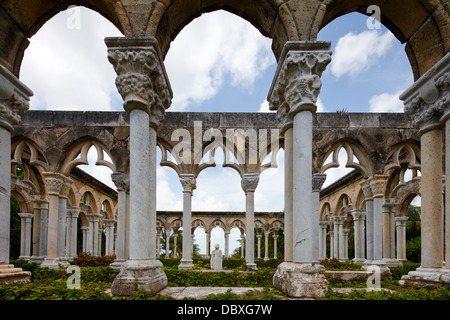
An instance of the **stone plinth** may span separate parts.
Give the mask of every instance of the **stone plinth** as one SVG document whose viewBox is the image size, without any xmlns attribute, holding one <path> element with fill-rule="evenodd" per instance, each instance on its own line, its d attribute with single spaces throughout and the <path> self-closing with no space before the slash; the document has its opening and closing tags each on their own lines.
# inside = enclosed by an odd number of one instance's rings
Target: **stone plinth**
<svg viewBox="0 0 450 320">
<path fill-rule="evenodd" d="M 31 272 L 29 271 L 24 271 L 20 268 L 14 267 L 14 265 L 10 264 L 1 264 L 0 267 L 0 284 L 7 284 L 15 282 L 29 282 L 31 277 Z"/>
<path fill-rule="evenodd" d="M 282 262 L 278 267 L 273 279 L 273 284 L 276 289 L 287 292 L 288 296 L 298 298 L 302 298 L 323 297 L 327 290 L 328 283 L 325 276 L 323 266 L 306 263 Z"/>
<path fill-rule="evenodd" d="M 406 275 L 402 276 L 400 284 L 401 283 L 406 286 L 413 286 L 419 288 L 425 288 L 432 289 L 450 285 L 450 270 L 442 268 L 443 269 L 424 268 L 420 267 L 415 270 L 410 272 Z"/>
<path fill-rule="evenodd" d="M 158 292 L 167 286 L 167 278 L 163 270 L 163 264 L 158 260 L 148 259 L 150 260 L 129 260 L 124 263 L 119 274 L 115 278 L 111 286 L 111 293 L 114 295 L 126 296 L 136 294 L 138 290 L 143 290 L 149 292 L 156 293 Z"/>
</svg>

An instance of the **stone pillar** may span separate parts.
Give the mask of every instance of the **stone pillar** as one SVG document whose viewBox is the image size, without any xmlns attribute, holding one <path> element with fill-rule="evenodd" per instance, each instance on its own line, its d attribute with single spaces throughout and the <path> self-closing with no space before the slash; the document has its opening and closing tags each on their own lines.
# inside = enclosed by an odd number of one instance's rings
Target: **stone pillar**
<svg viewBox="0 0 450 320">
<path fill-rule="evenodd" d="M 400 216 L 402 217 L 397 217 L 395 218 L 397 234 L 397 259 L 401 261 L 405 261 L 406 259 L 406 223 L 408 219 L 408 216 Z"/>
<path fill-rule="evenodd" d="M 366 230 L 365 234 L 367 250 L 366 251 L 366 259 L 365 263 L 370 264 L 372 260 L 374 260 L 374 237 L 373 233 L 374 227 L 373 220 L 374 222 L 373 211 L 373 194 L 370 185 L 370 178 L 360 183 L 365 198 L 366 214 Z"/>
<path fill-rule="evenodd" d="M 174 247 L 173 252 L 173 258 L 176 258 L 177 256 L 177 244 L 178 232 L 178 228 L 176 228 L 175 230 L 174 228 L 173 239 L 174 244 L 173 249 Z"/>
<path fill-rule="evenodd" d="M 321 240 L 320 239 L 320 228 L 319 224 L 320 216 L 320 204 L 319 206 L 320 198 L 320 191 L 322 186 L 326 179 L 326 174 L 320 173 L 315 173 L 312 178 L 312 202 L 313 206 L 312 223 L 312 234 L 311 232 L 312 238 L 312 261 L 317 262 L 319 261 L 319 248 Z"/>
<path fill-rule="evenodd" d="M 184 174 L 180 176 L 180 181 L 182 185 L 183 189 L 183 237 L 182 258 L 178 267 L 180 269 L 188 270 L 194 268 L 192 257 L 192 239 L 191 232 L 192 210 L 192 194 L 194 189 L 196 189 L 196 180 L 193 174 Z"/>
<path fill-rule="evenodd" d="M 156 131 L 160 123 L 165 117 L 165 110 L 171 105 L 172 93 L 158 44 L 155 38 L 143 37 L 124 37 L 120 38 L 105 38 L 108 49 L 108 59 L 112 63 L 117 74 L 116 86 L 124 101 L 124 110 L 130 114 L 130 232 L 129 259 L 125 262 L 111 287 L 112 295 L 128 295 L 136 293 L 137 289 L 148 291 L 157 292 L 164 288 L 167 284 L 167 278 L 163 270 L 163 265 L 156 257 Z"/>
<path fill-rule="evenodd" d="M 329 233 L 330 235 L 330 259 L 334 257 L 335 254 L 334 253 L 335 249 L 333 248 L 335 248 L 334 243 L 334 228 L 332 231 L 331 229 Z"/>
<path fill-rule="evenodd" d="M 244 258 L 244 254 L 245 242 L 245 238 L 244 234 L 241 233 L 240 238 L 241 236 L 241 258 Z M 209 245 L 208 246 L 209 248 Z"/>
<path fill-rule="evenodd" d="M 274 243 L 274 259 L 277 259 L 277 241 L 278 235 L 276 234 L 275 233 L 273 237 Z"/>
<path fill-rule="evenodd" d="M 365 223 L 363 219 L 365 214 L 364 214 L 362 210 L 357 209 L 353 209 L 355 210 L 352 210 L 352 214 L 354 221 L 354 244 L 355 256 L 353 260 L 355 264 L 363 264 L 365 259 L 364 258 L 362 250 L 362 246 L 364 245 L 362 238 L 362 231 L 361 224 Z"/>
<path fill-rule="evenodd" d="M 99 213 L 87 213 L 86 215 L 88 219 L 89 223 L 89 228 L 87 238 L 87 253 L 90 253 L 91 255 L 98 256 L 99 254 L 99 236 L 98 238 L 99 230 L 99 224 L 100 218 L 103 216 Z"/>
<path fill-rule="evenodd" d="M 113 219 L 106 219 L 104 220 L 106 227 L 106 239 L 105 254 L 106 256 L 110 256 L 113 254 L 114 250 L 114 226 L 115 220 Z"/>
<path fill-rule="evenodd" d="M 41 215 L 41 211 L 40 207 L 41 203 L 40 197 L 36 196 L 35 198 L 33 212 L 33 222 L 32 245 L 32 255 L 30 259 L 30 262 L 39 263 L 43 262 L 42 261 L 39 256 L 40 238 Z"/>
<path fill-rule="evenodd" d="M 86 226 L 82 226 L 81 228 L 83 237 L 82 242 L 82 252 L 87 253 L 88 251 L 88 239 L 89 227 Z"/>
<path fill-rule="evenodd" d="M 31 256 L 31 222 L 33 218 L 34 215 L 31 213 L 19 213 L 19 217 L 21 218 L 21 242 L 20 259 L 24 259 L 29 260 Z"/>
<path fill-rule="evenodd" d="M 268 230 L 264 230 L 265 242 L 265 252 L 264 261 L 270 260 L 269 259 L 268 248 L 269 246 L 269 240 L 268 242 L 269 234 L 270 232 Z"/>
<path fill-rule="evenodd" d="M 319 260 L 325 259 L 326 257 L 326 242 L 327 230 L 329 223 L 328 221 L 320 221 L 319 226 L 320 224 L 320 229 L 321 231 L 319 239 Z"/>
<path fill-rule="evenodd" d="M 160 243 L 161 239 L 161 234 L 162 228 L 157 228 L 157 236 L 156 234 L 157 238 L 156 237 L 157 245 L 156 243 L 157 251 L 157 258 L 160 258 L 160 253 L 161 241 Z"/>
<path fill-rule="evenodd" d="M 398 199 L 385 199 L 382 204 L 383 212 L 382 220 L 383 230 L 383 259 L 389 268 L 394 267 L 402 266 L 401 262 L 396 259 L 394 249 L 392 246 L 393 238 L 395 239 L 395 234 L 392 234 L 392 227 L 391 222 L 393 222 L 394 208 L 398 203 Z"/>
<path fill-rule="evenodd" d="M 165 259 L 169 259 L 170 247 L 170 229 L 166 229 L 165 231 L 166 237 L 165 246 L 166 244 L 165 253 Z"/>
<path fill-rule="evenodd" d="M 109 266 L 114 269 L 119 269 L 122 265 L 128 258 L 128 250 L 127 248 L 129 236 L 129 212 L 127 209 L 128 205 L 129 185 L 129 175 L 124 173 L 117 172 L 111 174 L 111 178 L 117 188 L 118 196 L 117 213 L 116 217 L 117 223 L 117 235 L 115 245 L 115 250 L 116 258 L 114 262 Z"/>
<path fill-rule="evenodd" d="M 58 221 L 57 244 L 57 255 L 60 259 L 67 260 L 64 258 L 66 255 L 66 237 L 67 203 L 67 196 L 73 183 L 73 180 L 63 175 L 62 178 L 63 180 L 63 184 L 61 188 L 59 196 L 58 211 Z M 68 266 L 67 262 L 64 266 Z"/>
<path fill-rule="evenodd" d="M 241 186 L 245 193 L 246 197 L 246 251 L 245 249 L 246 264 L 247 268 L 251 270 L 257 270 L 256 262 L 255 264 L 254 259 L 254 197 L 254 193 L 258 184 L 259 180 L 259 174 L 244 174 L 241 181 Z"/>
<path fill-rule="evenodd" d="M 422 203 L 421 212 L 421 267 L 402 277 L 407 284 L 420 285 L 424 282 L 438 286 L 450 283 L 450 273 L 448 269 L 443 269 L 443 250 L 442 211 L 443 207 L 442 184 L 442 125 L 440 121 L 445 111 L 446 114 L 449 107 L 450 59 L 450 54 L 446 54 L 436 65 L 431 68 L 399 97 L 405 104 L 404 112 L 412 116 L 414 126 L 418 128 L 421 142 L 421 199 Z M 446 122 L 446 118 L 442 119 Z"/>
<path fill-rule="evenodd" d="M 47 237 L 48 215 L 48 203 L 44 201 L 41 205 L 40 216 L 40 228 L 39 249 L 39 258 L 40 262 L 42 262 L 47 253 Z"/>
<path fill-rule="evenodd" d="M 293 254 L 292 262 L 284 262 L 280 264 L 274 277 L 274 287 L 283 290 L 287 290 L 288 295 L 293 297 L 310 296 L 324 296 L 327 282 L 321 271 L 321 266 L 313 263 L 313 234 L 314 211 L 312 199 L 312 118 L 317 108 L 316 103 L 321 86 L 320 76 L 331 60 L 330 42 L 287 42 L 280 57 L 276 74 L 268 95 L 268 99 L 271 110 L 278 110 L 280 116 L 286 116 L 292 119 L 293 127 L 292 138 L 292 199 L 293 213 L 292 226 L 293 234 L 292 238 Z M 312 290 L 305 290 L 305 284 Z"/>
<path fill-rule="evenodd" d="M 261 257 L 261 240 L 262 236 L 258 231 L 257 237 L 256 235 L 257 239 L 257 258 L 260 259 Z"/>
<path fill-rule="evenodd" d="M 225 232 L 224 230 L 225 244 L 225 258 L 229 258 L 229 239 L 230 231 L 226 230 Z"/>
<path fill-rule="evenodd" d="M 337 240 L 338 238 L 337 245 L 338 251 L 337 258 L 340 260 L 344 260 L 345 243 L 344 239 L 343 224 L 345 220 L 345 217 L 337 216 L 334 217 L 335 233 L 335 242 L 337 237 Z M 338 234 L 336 236 L 336 232 L 337 230 Z"/>
<path fill-rule="evenodd" d="M 45 180 L 49 202 L 47 233 L 47 254 L 45 260 L 42 262 L 41 267 L 58 268 L 60 264 L 64 263 L 58 259 L 58 241 L 61 237 L 58 237 L 59 225 L 59 195 L 65 181 L 65 176 L 59 173 L 47 172 L 42 172 Z"/>
<path fill-rule="evenodd" d="M 284 175 L 285 179 L 284 184 L 284 223 L 285 227 L 284 238 L 284 260 L 287 262 L 293 262 L 293 231 L 292 227 L 293 213 L 292 191 L 293 185 L 292 178 L 293 180 L 293 160 L 292 156 L 293 136 L 292 121 L 290 121 L 290 126 L 285 126 L 284 135 L 284 144 L 285 156 L 284 154 L 285 162 Z M 287 117 L 283 117 L 284 119 L 289 118 Z"/>
<path fill-rule="evenodd" d="M 210 231 L 205 231 L 206 247 L 206 254 L 205 258 L 208 259 L 210 258 Z"/>
<path fill-rule="evenodd" d="M 11 214 L 10 210 L 11 182 L 11 134 L 14 125 L 18 125 L 21 120 L 17 113 L 28 109 L 29 105 L 29 98 L 34 93 L 28 88 L 11 73 L 7 69 L 0 65 L 0 162 L 0 209 L 0 247 L 0 272 L 4 275 L 9 274 L 13 280 L 16 274 L 23 271 L 21 268 L 13 268 L 13 265 L 9 264 L 10 248 L 10 222 Z M 10 276 L 4 276 L 5 279 Z"/>
<path fill-rule="evenodd" d="M 66 255 L 69 257 L 76 257 L 77 255 L 77 228 L 78 220 L 77 220 L 80 212 L 80 208 L 78 207 L 72 207 L 67 209 L 68 217 L 67 222 L 68 220 L 67 239 L 69 239 L 68 243 L 66 240 Z"/>
<path fill-rule="evenodd" d="M 340 247 L 341 237 L 342 231 L 341 233 L 340 226 L 342 225 L 342 221 L 341 217 L 335 215 L 335 216 L 330 217 L 333 223 L 333 237 L 333 253 L 332 258 L 340 258 Z"/>
</svg>

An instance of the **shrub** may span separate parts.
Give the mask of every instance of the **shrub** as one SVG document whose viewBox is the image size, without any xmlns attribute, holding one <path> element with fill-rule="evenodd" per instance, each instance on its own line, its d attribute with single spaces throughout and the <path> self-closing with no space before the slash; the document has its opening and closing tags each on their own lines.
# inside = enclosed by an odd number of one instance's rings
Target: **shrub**
<svg viewBox="0 0 450 320">
<path fill-rule="evenodd" d="M 323 265 L 326 270 L 345 271 L 343 270 L 352 271 L 361 271 L 362 267 L 361 266 L 356 264 L 349 260 L 347 261 L 341 261 L 336 258 L 332 258 L 330 259 L 326 258 L 324 259 L 319 261 L 321 265 Z"/>
<path fill-rule="evenodd" d="M 115 255 L 109 256 L 94 256 L 88 253 L 79 253 L 78 256 L 74 258 L 73 263 L 75 265 L 82 267 L 89 267 L 104 266 L 108 266 L 112 263 L 113 263 L 116 258 L 116 256 Z"/>
</svg>

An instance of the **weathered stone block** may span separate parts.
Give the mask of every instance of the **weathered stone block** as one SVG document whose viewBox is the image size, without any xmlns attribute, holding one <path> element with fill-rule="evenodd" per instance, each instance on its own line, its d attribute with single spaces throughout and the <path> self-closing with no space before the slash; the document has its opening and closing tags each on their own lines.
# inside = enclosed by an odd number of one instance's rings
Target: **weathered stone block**
<svg viewBox="0 0 450 320">
<path fill-rule="evenodd" d="M 306 263 L 282 262 L 279 266 L 273 278 L 273 284 L 276 289 L 287 292 L 288 296 L 297 298 L 306 297 L 306 298 L 321 297 L 325 295 L 327 289 L 328 283 L 324 274 L 322 266 Z"/>
</svg>

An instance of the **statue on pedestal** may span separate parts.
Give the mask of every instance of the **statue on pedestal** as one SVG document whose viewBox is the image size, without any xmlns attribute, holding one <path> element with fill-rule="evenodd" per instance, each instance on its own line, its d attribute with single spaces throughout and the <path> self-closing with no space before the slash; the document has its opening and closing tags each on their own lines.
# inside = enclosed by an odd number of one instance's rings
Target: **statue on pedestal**
<svg viewBox="0 0 450 320">
<path fill-rule="evenodd" d="M 221 250 L 219 250 L 219 244 L 216 244 L 215 246 L 215 250 L 213 250 L 211 254 L 210 263 L 211 269 L 216 270 L 221 270 L 222 268 L 222 263 L 223 255 Z"/>
</svg>

